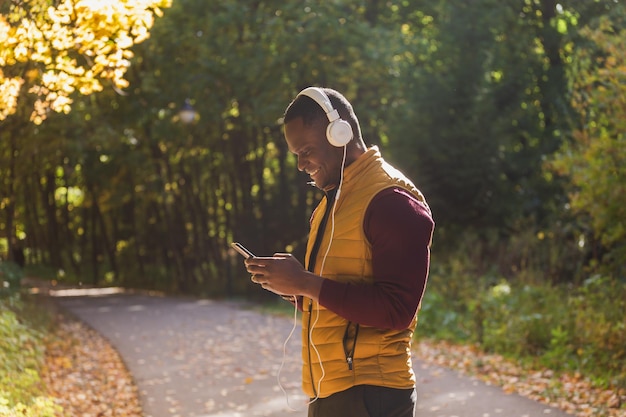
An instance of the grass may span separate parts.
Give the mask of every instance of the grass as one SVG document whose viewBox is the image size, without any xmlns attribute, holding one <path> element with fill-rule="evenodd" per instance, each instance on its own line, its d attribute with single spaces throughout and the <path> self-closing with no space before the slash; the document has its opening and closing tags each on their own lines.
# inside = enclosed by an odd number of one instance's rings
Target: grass
<svg viewBox="0 0 626 417">
<path fill-rule="evenodd" d="M 41 378 L 42 369 L 45 364 L 45 339 L 50 333 L 53 326 L 47 306 L 17 294 L 0 298 L 0 416 L 7 417 L 19 416 L 24 417 L 51 417 L 59 415 L 61 410 L 47 394 L 46 387 Z"/>
</svg>

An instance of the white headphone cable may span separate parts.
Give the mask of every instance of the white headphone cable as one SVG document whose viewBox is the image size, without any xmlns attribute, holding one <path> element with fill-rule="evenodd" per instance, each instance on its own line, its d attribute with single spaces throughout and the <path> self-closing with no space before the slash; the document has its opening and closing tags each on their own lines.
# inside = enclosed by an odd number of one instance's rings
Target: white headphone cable
<svg viewBox="0 0 626 417">
<path fill-rule="evenodd" d="M 323 258 L 320 270 L 320 277 L 323 273 L 325 263 L 331 247 L 334 235 L 335 225 L 335 212 L 343 183 L 344 177 L 344 171 L 347 153 L 347 146 L 343 146 L 343 155 L 340 173 L 340 181 L 334 198 L 331 216 L 331 231 L 329 243 Z M 287 345 L 294 333 L 297 326 L 298 298 L 294 295 L 294 324 L 289 334 L 283 344 L 283 357 L 277 375 L 277 381 L 280 388 L 286 398 L 287 405 L 291 411 L 301 411 L 294 408 L 290 405 L 288 394 L 280 381 L 280 375 L 285 363 L 286 357 Z M 312 332 L 319 319 L 319 302 L 317 302 L 316 317 L 309 329 L 309 340 L 312 348 L 316 354 L 321 368 L 321 376 L 317 383 L 316 396 L 306 404 L 309 405 L 318 400 L 321 389 L 321 384 L 325 376 L 325 371 L 320 354 L 312 338 Z"/>
<path fill-rule="evenodd" d="M 282 370 L 285 364 L 287 353 L 287 345 L 289 341 L 293 335 L 297 326 L 298 296 L 293 296 L 294 302 L 294 307 L 293 326 L 289 334 L 283 344 L 283 354 L 281 363 L 277 373 L 277 381 L 279 386 L 281 390 L 285 396 L 288 408 L 292 411 L 302 411 L 292 407 L 289 400 L 289 396 L 287 392 L 283 386 L 281 382 L 280 377 Z"/>
</svg>

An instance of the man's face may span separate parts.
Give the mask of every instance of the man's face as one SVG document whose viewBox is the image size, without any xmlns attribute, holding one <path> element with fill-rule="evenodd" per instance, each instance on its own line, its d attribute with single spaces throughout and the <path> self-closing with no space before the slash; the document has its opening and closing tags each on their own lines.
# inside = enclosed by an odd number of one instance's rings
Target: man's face
<svg viewBox="0 0 626 417">
<path fill-rule="evenodd" d="M 289 121 L 285 126 L 284 131 L 289 150 L 297 156 L 297 165 L 299 170 L 307 173 L 318 188 L 327 191 L 337 187 L 340 177 L 342 150 L 331 145 L 326 138 L 326 126 L 320 123 L 317 123 L 310 126 L 305 126 L 301 117 Z"/>
</svg>

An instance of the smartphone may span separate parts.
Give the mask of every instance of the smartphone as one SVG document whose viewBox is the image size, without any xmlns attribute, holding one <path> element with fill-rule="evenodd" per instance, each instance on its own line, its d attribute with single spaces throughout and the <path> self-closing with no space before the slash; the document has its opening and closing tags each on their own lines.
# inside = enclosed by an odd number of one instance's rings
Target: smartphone
<svg viewBox="0 0 626 417">
<path fill-rule="evenodd" d="M 241 244 L 236 242 L 232 242 L 234 243 L 231 243 L 232 248 L 239 252 L 243 257 L 247 259 L 251 257 L 255 257 L 255 255 Z"/>
</svg>

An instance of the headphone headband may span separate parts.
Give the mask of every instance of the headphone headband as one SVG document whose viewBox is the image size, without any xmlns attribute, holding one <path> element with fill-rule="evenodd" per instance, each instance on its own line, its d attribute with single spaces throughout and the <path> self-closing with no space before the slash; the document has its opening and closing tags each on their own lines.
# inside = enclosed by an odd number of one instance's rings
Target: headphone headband
<svg viewBox="0 0 626 417">
<path fill-rule="evenodd" d="M 329 98 L 322 89 L 315 87 L 308 87 L 301 91 L 298 96 L 304 95 L 314 100 L 325 112 L 330 122 L 339 119 L 338 112 L 334 108 Z"/>
</svg>

